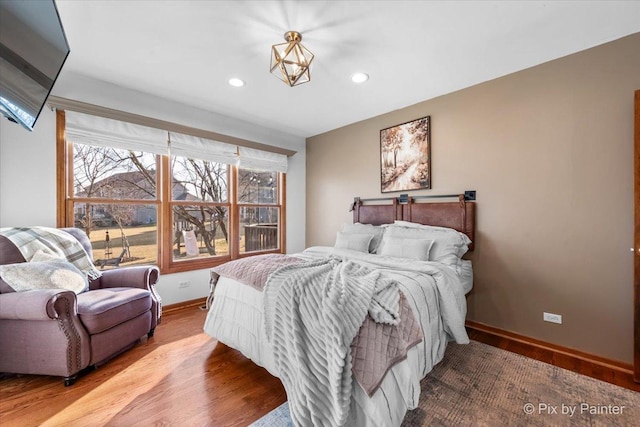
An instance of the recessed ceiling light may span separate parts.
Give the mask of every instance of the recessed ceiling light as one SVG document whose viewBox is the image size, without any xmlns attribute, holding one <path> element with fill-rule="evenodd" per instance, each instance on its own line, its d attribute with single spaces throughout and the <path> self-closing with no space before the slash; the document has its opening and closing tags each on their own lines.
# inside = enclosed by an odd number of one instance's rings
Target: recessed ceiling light
<svg viewBox="0 0 640 427">
<path fill-rule="evenodd" d="M 228 82 L 231 86 L 236 87 L 241 87 L 245 85 L 245 82 L 242 80 L 238 78 L 230 78 Z"/>
<path fill-rule="evenodd" d="M 355 83 L 361 83 L 366 82 L 369 78 L 370 77 L 366 74 L 361 72 L 356 72 L 358 73 L 354 73 L 351 77 L 351 80 Z"/>
</svg>

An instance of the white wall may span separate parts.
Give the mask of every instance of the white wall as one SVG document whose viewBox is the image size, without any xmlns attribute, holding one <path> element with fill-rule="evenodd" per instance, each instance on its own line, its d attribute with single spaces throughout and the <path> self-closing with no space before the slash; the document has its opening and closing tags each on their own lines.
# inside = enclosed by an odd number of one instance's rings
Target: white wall
<svg viewBox="0 0 640 427">
<path fill-rule="evenodd" d="M 297 154 L 289 158 L 287 177 L 287 253 L 299 252 L 305 248 L 305 216 L 306 158 L 305 139 L 245 122 L 173 102 L 162 98 L 73 74 L 61 75 L 53 93 L 58 96 L 142 115 L 267 144 L 295 150 Z M 56 134 L 55 113 L 45 107 L 39 118 L 32 133 L 3 118 L 0 121 L 0 227 L 37 225 L 56 226 Z M 208 294 L 209 269 L 162 275 L 157 288 L 165 305 L 201 298 Z M 190 282 L 187 288 L 179 288 L 180 282 Z"/>
<path fill-rule="evenodd" d="M 0 227 L 38 225 L 55 227 L 56 223 L 56 135 L 55 114 L 46 108 L 40 115 L 33 132 L 28 131 L 20 126 L 0 116 Z"/>
</svg>

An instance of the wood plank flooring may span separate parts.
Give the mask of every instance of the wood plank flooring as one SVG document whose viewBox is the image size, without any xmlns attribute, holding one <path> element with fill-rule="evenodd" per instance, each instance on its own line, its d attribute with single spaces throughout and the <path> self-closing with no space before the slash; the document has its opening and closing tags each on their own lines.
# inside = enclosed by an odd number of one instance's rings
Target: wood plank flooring
<svg viewBox="0 0 640 427">
<path fill-rule="evenodd" d="M 246 358 L 241 353 L 213 340 L 202 331 L 206 313 L 198 308 L 191 307 L 165 314 L 153 338 L 143 341 L 130 350 L 83 376 L 72 387 L 64 387 L 62 378 L 24 375 L 0 379 L 0 426 L 151 426 L 246 426 L 286 401 L 286 394 L 279 380 Z"/>
</svg>

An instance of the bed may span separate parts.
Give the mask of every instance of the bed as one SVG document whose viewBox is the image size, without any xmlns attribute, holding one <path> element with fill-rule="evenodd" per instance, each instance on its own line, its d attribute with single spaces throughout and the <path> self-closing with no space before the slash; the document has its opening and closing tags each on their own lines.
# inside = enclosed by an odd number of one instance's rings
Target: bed
<svg viewBox="0 0 640 427">
<path fill-rule="evenodd" d="M 373 203 L 355 198 L 353 205 L 353 224 L 345 224 L 337 234 L 335 247 L 311 247 L 301 253 L 277 258 L 261 256 L 241 260 L 234 271 L 233 261 L 212 270 L 215 284 L 204 330 L 211 337 L 239 351 L 275 376 L 283 379 L 295 425 L 400 426 L 407 411 L 416 408 L 420 397 L 420 381 L 442 359 L 448 342 L 468 343 L 464 322 L 466 311 L 465 295 L 471 290 L 473 278 L 471 262 L 461 258 L 469 250 L 473 250 L 475 227 L 475 204 L 460 196 L 457 202 L 420 202 L 410 197 L 404 204 L 394 198 L 388 202 L 378 199 Z M 305 282 L 326 283 L 329 276 L 349 279 L 350 270 L 357 276 L 351 283 L 364 283 L 371 278 L 374 291 L 366 297 L 351 294 L 346 303 L 338 296 L 339 303 L 347 304 L 321 313 L 305 313 L 315 304 L 291 298 L 303 296 L 320 285 L 303 287 Z M 354 301 L 365 301 L 365 321 L 357 325 L 354 338 L 344 355 L 339 343 L 345 336 L 319 341 L 329 347 L 321 350 L 308 350 L 306 346 L 313 348 L 317 332 L 299 331 L 301 324 L 308 325 L 311 316 L 327 330 L 345 318 L 344 323 L 352 321 L 352 310 L 362 316 L 360 304 L 350 304 Z M 396 347 L 371 350 L 394 327 L 401 338 L 389 339 Z M 362 338 L 366 323 L 373 325 L 368 330 L 369 342 Z M 302 374 L 298 373 L 301 355 L 306 357 Z M 333 291 L 329 288 L 318 293 L 324 298 Z M 341 366 L 343 355 L 346 362 L 337 375 L 334 366 Z M 294 332 L 278 332 L 292 325 Z M 288 289 L 295 289 L 284 297 L 278 296 Z M 288 313 L 286 304 L 297 307 Z M 330 391 L 320 388 L 325 381 Z M 317 371 L 328 365 L 327 373 Z M 306 273 L 319 275 L 307 279 Z M 324 300 L 316 305 L 325 308 Z M 339 311 L 333 318 L 330 310 Z M 282 342 L 294 335 L 293 341 Z M 278 261 L 267 267 L 262 264 Z M 338 287 L 339 294 L 346 291 Z"/>
</svg>

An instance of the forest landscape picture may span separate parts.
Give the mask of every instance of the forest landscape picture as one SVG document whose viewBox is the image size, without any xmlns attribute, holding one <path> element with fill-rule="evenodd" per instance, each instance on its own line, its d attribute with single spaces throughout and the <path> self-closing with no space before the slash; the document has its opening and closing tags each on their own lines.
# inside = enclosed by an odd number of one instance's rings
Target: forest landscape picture
<svg viewBox="0 0 640 427">
<path fill-rule="evenodd" d="M 380 130 L 381 174 L 381 192 L 387 192 L 424 189 L 431 189 L 430 152 L 430 115 L 410 122 Z"/>
</svg>

